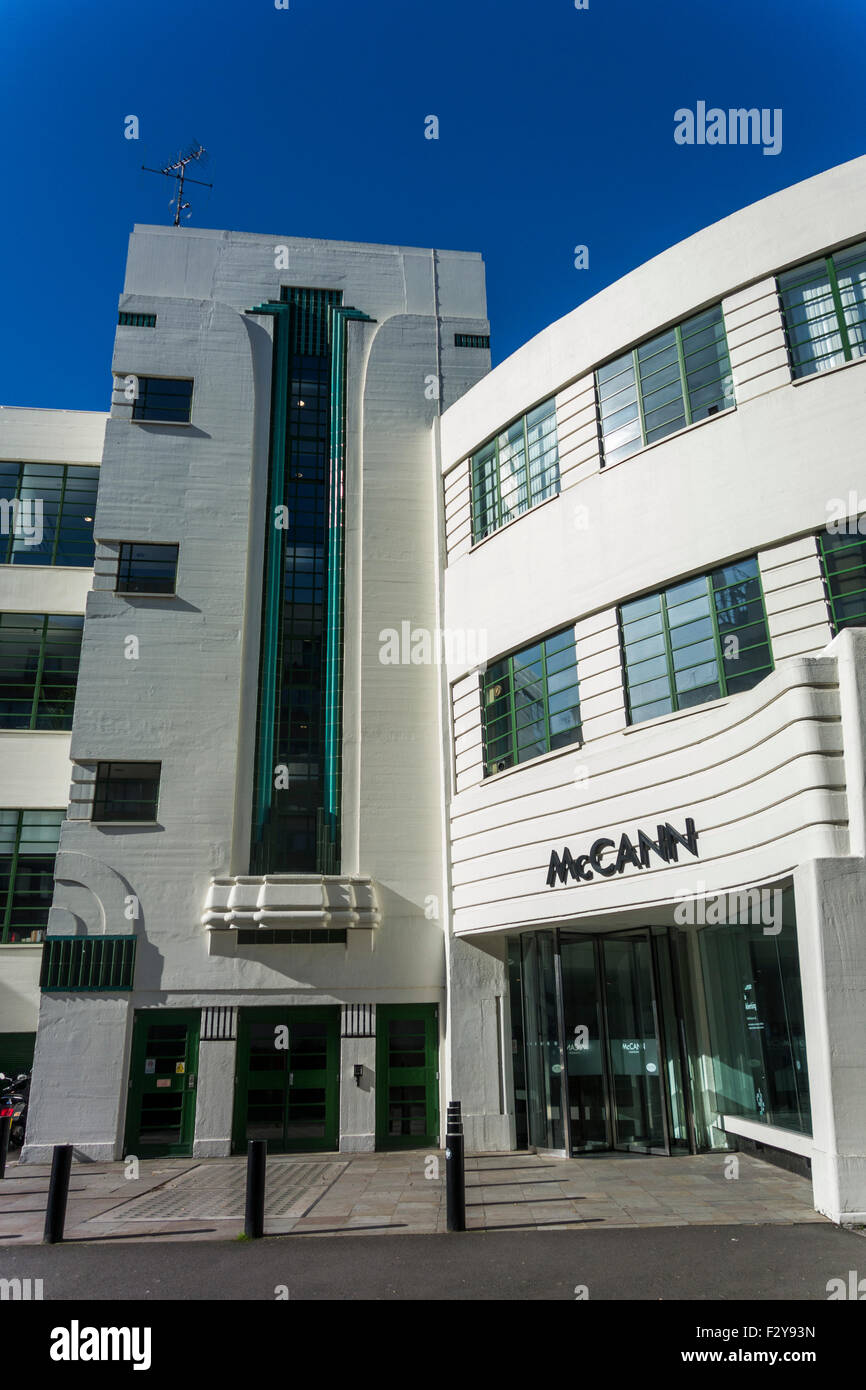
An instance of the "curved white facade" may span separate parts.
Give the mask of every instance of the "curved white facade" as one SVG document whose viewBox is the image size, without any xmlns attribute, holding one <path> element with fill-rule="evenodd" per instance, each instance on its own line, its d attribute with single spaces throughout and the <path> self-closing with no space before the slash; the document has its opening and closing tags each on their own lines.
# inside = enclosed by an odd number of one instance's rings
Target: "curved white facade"
<svg viewBox="0 0 866 1390">
<path fill-rule="evenodd" d="M 866 356 L 797 379 L 792 373 L 778 274 L 866 240 L 866 159 L 860 159 L 755 204 L 666 251 L 545 330 L 464 395 L 442 418 L 441 454 L 447 559 L 442 572 L 443 628 L 469 637 L 447 666 L 452 925 L 451 1024 L 458 1038 L 475 1027 L 475 1048 L 452 1042 L 455 1095 L 464 1095 L 478 1145 L 513 1145 L 515 1111 L 507 1018 L 509 944 L 529 932 L 562 929 L 595 935 L 660 926 L 675 932 L 677 904 L 752 888 L 792 890 L 797 919 L 780 930 L 797 934 L 812 1121 L 793 1128 L 726 1112 L 719 1085 L 697 1075 L 711 1147 L 731 1134 L 811 1159 L 816 1205 L 836 1219 L 862 1219 L 866 1204 L 866 1009 L 864 770 L 866 631 L 851 626 L 835 635 L 819 539 L 841 507 L 856 533 L 862 463 Z M 750 688 L 635 724 L 629 721 L 619 605 L 756 556 L 774 670 Z M 734 404 L 604 466 L 595 368 L 720 303 L 733 381 Z M 568 627 L 575 633 L 581 740 L 492 772 L 484 761 L 484 676 L 472 651 L 485 650 L 486 667 Z M 560 490 L 472 544 L 471 456 L 524 412 L 555 398 Z M 696 827 L 698 852 L 611 867 L 621 839 L 668 823 L 681 832 L 688 817 Z M 699 1073 L 707 1041 L 699 941 L 689 946 L 696 1042 L 688 1065 Z M 582 877 L 548 875 L 552 851 L 587 854 L 599 839 L 608 842 Z M 748 1027 L 769 1045 L 770 1029 L 750 1005 Z"/>
</svg>

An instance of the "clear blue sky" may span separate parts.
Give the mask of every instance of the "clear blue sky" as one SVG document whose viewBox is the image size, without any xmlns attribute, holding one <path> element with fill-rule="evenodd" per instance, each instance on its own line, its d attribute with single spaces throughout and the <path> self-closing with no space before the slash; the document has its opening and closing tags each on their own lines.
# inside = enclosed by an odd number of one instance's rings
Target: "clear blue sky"
<svg viewBox="0 0 866 1390">
<path fill-rule="evenodd" d="M 107 410 L 111 348 L 129 233 L 134 223 L 170 222 L 170 181 L 140 172 L 141 163 L 160 165 L 194 137 L 208 146 L 214 191 L 192 189 L 193 225 L 258 232 L 478 250 L 486 260 L 494 361 L 500 361 L 534 333 L 666 246 L 750 202 L 866 151 L 862 72 L 866 40 L 866 8 L 860 0 L 591 0 L 585 12 L 565 0 L 294 0 L 282 11 L 270 0 L 43 0 L 21 4 L 0 0 L 0 121 L 4 193 L 0 253 L 5 332 L 0 347 L 0 404 Z M 680 147 L 673 142 L 674 110 L 702 100 L 709 106 L 783 108 L 783 152 L 765 157 L 759 147 Z M 140 140 L 124 140 L 124 116 L 139 116 Z M 589 246 L 590 270 L 574 269 L 574 245 Z M 424 139 L 424 117 L 439 116 L 440 140 Z"/>
</svg>

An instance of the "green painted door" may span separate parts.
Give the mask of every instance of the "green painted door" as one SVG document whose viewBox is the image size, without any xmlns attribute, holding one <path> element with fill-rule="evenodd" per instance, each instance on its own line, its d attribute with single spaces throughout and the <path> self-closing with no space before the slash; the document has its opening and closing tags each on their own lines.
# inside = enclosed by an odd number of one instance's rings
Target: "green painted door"
<svg viewBox="0 0 866 1390">
<path fill-rule="evenodd" d="M 191 1156 L 194 1134 L 200 1016 L 200 1010 L 161 1010 L 137 1011 L 134 1023 L 126 1131 L 124 1153 L 142 1157 L 172 1155 Z"/>
<path fill-rule="evenodd" d="M 436 1146 L 439 1140 L 438 1083 L 438 1005 L 376 1005 L 377 1064 L 376 1071 L 376 1149 L 395 1149 Z"/>
<path fill-rule="evenodd" d="M 244 1152 L 249 1139 L 266 1139 L 269 1152 L 299 1152 L 336 1151 L 338 1144 L 339 1104 L 339 1007 L 312 1006 L 292 1008 L 261 1008 L 241 1009 L 239 1019 L 233 1142 L 234 1152 Z"/>
</svg>

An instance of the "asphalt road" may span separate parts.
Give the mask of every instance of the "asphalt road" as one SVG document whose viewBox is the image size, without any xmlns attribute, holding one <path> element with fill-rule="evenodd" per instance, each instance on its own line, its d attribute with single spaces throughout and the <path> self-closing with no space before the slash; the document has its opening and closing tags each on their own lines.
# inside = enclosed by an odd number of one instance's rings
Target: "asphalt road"
<svg viewBox="0 0 866 1390">
<path fill-rule="evenodd" d="M 575 1300 L 576 1286 L 584 1286 L 591 1301 L 665 1300 L 800 1300 L 827 1301 L 827 1283 L 857 1270 L 866 1282 L 866 1239 L 830 1224 L 719 1226 L 617 1230 L 471 1232 L 458 1235 L 413 1235 L 310 1237 L 268 1237 L 258 1242 L 165 1243 L 158 1240 L 73 1242 L 57 1246 L 0 1246 L 0 1278 L 42 1278 L 44 1299 L 75 1303 L 81 1300 L 275 1300 L 279 1287 L 289 1300 L 482 1301 Z"/>
</svg>

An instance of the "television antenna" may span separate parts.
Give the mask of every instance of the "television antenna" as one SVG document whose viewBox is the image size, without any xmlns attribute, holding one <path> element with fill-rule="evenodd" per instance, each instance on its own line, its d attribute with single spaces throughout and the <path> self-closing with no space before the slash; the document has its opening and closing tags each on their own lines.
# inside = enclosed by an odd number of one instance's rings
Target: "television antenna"
<svg viewBox="0 0 866 1390">
<path fill-rule="evenodd" d="M 180 153 L 174 162 L 160 169 L 152 169 L 142 164 L 142 169 L 148 172 L 152 172 L 178 180 L 178 188 L 176 196 L 170 201 L 169 206 L 175 206 L 174 223 L 175 228 L 181 226 L 181 214 L 186 212 L 187 219 L 191 216 L 190 203 L 183 201 L 184 182 L 188 182 L 211 188 L 214 184 L 192 179 L 186 173 L 186 166 L 193 161 L 207 162 L 207 152 L 202 145 L 195 143 L 184 153 Z"/>
</svg>

